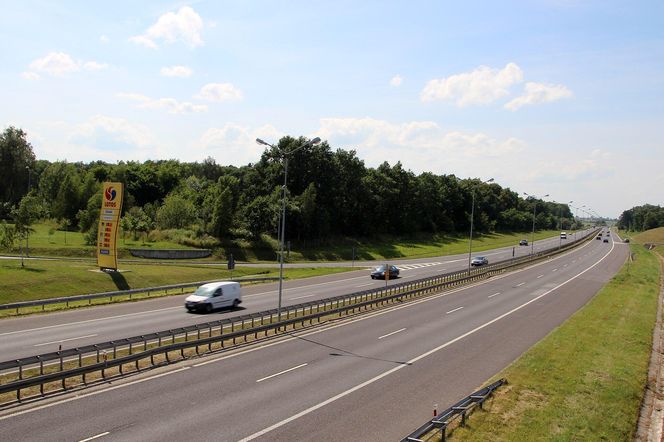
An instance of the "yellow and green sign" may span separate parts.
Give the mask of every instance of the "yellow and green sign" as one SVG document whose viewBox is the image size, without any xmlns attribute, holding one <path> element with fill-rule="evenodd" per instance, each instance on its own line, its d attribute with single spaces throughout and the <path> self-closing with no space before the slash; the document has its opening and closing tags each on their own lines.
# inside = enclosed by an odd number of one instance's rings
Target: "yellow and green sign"
<svg viewBox="0 0 664 442">
<path fill-rule="evenodd" d="M 116 243 L 122 207 L 123 195 L 123 184 L 116 182 L 105 182 L 103 185 L 103 190 L 97 242 L 97 248 L 98 266 L 102 269 L 108 269 L 117 270 L 117 250 Z"/>
</svg>

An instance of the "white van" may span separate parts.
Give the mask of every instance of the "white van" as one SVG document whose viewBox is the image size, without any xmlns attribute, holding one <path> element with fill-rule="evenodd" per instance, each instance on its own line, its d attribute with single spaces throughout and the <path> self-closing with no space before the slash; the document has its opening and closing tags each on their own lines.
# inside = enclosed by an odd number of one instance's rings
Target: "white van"
<svg viewBox="0 0 664 442">
<path fill-rule="evenodd" d="M 242 302 L 241 297 L 240 284 L 237 282 L 224 281 L 222 282 L 209 283 L 201 286 L 191 295 L 185 299 L 185 306 L 188 311 L 203 311 L 208 313 L 218 308 L 225 307 L 231 307 L 235 308 Z"/>
<path fill-rule="evenodd" d="M 561 232 L 560 234 L 560 238 L 563 239 L 567 239 L 567 233 L 565 232 Z"/>
</svg>

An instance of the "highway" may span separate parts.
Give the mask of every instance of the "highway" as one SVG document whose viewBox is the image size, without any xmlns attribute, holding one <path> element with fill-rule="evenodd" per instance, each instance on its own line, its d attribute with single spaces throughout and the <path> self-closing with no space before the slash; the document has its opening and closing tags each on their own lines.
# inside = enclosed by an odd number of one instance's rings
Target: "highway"
<svg viewBox="0 0 664 442">
<path fill-rule="evenodd" d="M 221 310 L 205 315 L 187 313 L 183 306 L 187 294 L 137 302 L 118 304 L 0 320 L 0 362 L 19 358 L 71 348 L 195 324 L 232 316 L 274 309 L 277 304 L 277 283 L 243 287 L 243 307 L 235 311 Z M 361 270 L 332 275 L 284 282 L 282 305 L 289 305 L 381 287 L 386 281 L 369 279 L 367 268 L 361 266 Z M 390 261 L 402 269 L 400 278 L 387 282 L 393 284 L 468 268 L 468 258 L 466 254 L 433 258 Z M 485 255 L 493 262 L 511 258 L 514 251 L 516 257 L 530 254 L 531 247 L 514 246 L 476 253 L 472 256 Z M 535 252 L 561 244 L 557 237 L 535 242 Z M 378 263 L 362 263 L 371 266 Z"/>
<path fill-rule="evenodd" d="M 324 440 L 398 440 L 430 417 L 434 402 L 442 409 L 473 391 L 588 302 L 624 263 L 630 251 L 625 243 L 594 241 L 548 261 L 463 288 L 382 310 L 314 330 L 304 331 L 263 345 L 179 363 L 163 371 L 157 370 L 110 384 L 107 388 L 93 389 L 30 408 L 5 411 L 0 420 L 4 434 L 11 434 L 13 440 L 107 440 L 111 441 L 216 440 Z"/>
</svg>

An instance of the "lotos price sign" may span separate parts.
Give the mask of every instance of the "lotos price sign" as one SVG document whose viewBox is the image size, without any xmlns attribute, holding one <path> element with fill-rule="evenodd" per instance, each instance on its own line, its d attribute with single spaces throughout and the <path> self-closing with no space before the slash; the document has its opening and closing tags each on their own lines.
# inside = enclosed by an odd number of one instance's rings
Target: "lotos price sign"
<svg viewBox="0 0 664 442">
<path fill-rule="evenodd" d="M 117 270 L 117 251 L 116 242 L 122 207 L 123 195 L 123 184 L 118 182 L 105 182 L 103 185 L 102 202 L 100 214 L 97 242 L 97 251 L 98 265 L 102 270 L 107 269 Z"/>
</svg>

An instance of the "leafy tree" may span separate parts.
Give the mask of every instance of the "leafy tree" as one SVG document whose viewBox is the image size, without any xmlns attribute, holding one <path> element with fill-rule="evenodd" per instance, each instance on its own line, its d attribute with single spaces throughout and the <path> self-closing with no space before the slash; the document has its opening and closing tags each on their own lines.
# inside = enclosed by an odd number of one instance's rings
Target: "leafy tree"
<svg viewBox="0 0 664 442">
<path fill-rule="evenodd" d="M 268 196 L 259 196 L 244 207 L 243 213 L 243 217 L 246 227 L 254 237 L 258 237 L 263 233 L 277 234 L 277 222 L 279 215 L 279 205 L 275 196 L 279 193 Z"/>
<path fill-rule="evenodd" d="M 14 219 L 14 226 L 16 237 L 19 241 L 25 240 L 26 244 L 26 253 L 29 257 L 29 234 L 35 232 L 31 225 L 36 221 L 44 217 L 47 213 L 41 200 L 33 193 L 30 193 L 22 198 L 18 206 L 12 210 L 12 215 Z"/>
<path fill-rule="evenodd" d="M 23 196 L 28 192 L 29 181 L 35 164 L 35 157 L 32 146 L 27 140 L 27 135 L 23 130 L 10 126 L 0 135 L 0 202 L 9 203 L 9 207 L 18 203 Z M 0 217 L 4 217 L 8 214 L 0 212 Z M 8 207 L 3 205 L 0 209 Z"/>
<path fill-rule="evenodd" d="M 160 228 L 167 229 L 175 228 L 176 229 L 188 228 L 196 219 L 196 210 L 194 204 L 191 202 L 178 195 L 170 195 L 164 199 L 164 203 L 157 213 L 157 223 Z"/>
</svg>

